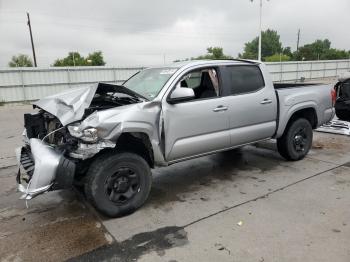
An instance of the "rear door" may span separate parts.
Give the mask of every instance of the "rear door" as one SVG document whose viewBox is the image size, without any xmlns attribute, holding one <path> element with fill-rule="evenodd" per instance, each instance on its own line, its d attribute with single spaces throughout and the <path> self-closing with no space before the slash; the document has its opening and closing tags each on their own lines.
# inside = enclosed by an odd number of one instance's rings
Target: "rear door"
<svg viewBox="0 0 350 262">
<path fill-rule="evenodd" d="M 230 135 L 230 140 L 231 146 L 236 146 L 264 139 L 272 137 L 276 129 L 277 103 L 276 95 L 273 86 L 266 85 L 260 69 L 258 65 L 234 65 L 221 68 L 223 79 L 224 95 L 227 100 Z"/>
</svg>

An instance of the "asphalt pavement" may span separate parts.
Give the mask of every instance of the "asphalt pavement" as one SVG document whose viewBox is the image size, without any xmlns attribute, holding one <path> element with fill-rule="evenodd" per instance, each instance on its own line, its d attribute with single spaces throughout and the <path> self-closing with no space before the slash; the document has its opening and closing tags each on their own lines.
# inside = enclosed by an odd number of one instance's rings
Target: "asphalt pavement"
<svg viewBox="0 0 350 262">
<path fill-rule="evenodd" d="M 173 165 L 169 167 L 153 170 L 154 179 L 150 198 L 140 210 L 123 218 L 109 219 L 95 212 L 79 192 L 68 190 L 47 193 L 27 202 L 18 199 L 20 195 L 16 190 L 15 176 L 17 169 L 15 165 L 14 148 L 21 145 L 21 133 L 23 129 L 23 113 L 32 110 L 29 105 L 0 107 L 0 260 L 5 261 L 194 261 L 342 261 L 350 262 L 350 137 L 314 132 L 313 149 L 303 161 L 287 162 L 278 155 L 274 141 L 270 141 Z"/>
</svg>

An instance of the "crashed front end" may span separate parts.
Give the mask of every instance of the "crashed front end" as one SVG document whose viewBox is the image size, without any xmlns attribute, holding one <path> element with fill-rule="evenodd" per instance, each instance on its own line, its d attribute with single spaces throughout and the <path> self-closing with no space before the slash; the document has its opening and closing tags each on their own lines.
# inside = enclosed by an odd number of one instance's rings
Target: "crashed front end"
<svg viewBox="0 0 350 262">
<path fill-rule="evenodd" d="M 15 149 L 19 167 L 17 176 L 18 190 L 23 193 L 21 198 L 29 200 L 38 195 L 48 191 L 67 188 L 71 187 L 77 175 L 84 171 L 84 167 L 88 167 L 91 158 L 105 148 L 114 148 L 119 134 L 119 125 L 117 121 L 112 121 L 102 125 L 96 112 L 114 110 L 110 113 L 110 117 L 114 117 L 124 109 L 117 110 L 116 107 L 125 108 L 129 105 L 140 101 L 135 98 L 115 97 L 116 92 L 120 93 L 127 92 L 124 88 L 101 83 L 87 88 L 73 89 L 66 92 L 42 99 L 33 104 L 38 111 L 34 113 L 24 115 L 24 123 L 25 129 L 23 133 L 24 146 Z"/>
<path fill-rule="evenodd" d="M 16 155 L 19 167 L 17 176 L 18 190 L 24 194 L 20 198 L 28 200 L 40 194 L 53 190 L 70 188 L 73 184 L 76 172 L 76 166 L 95 155 L 103 149 L 115 147 L 115 143 L 104 141 L 94 141 L 95 135 L 91 134 L 81 137 L 89 141 L 85 141 L 71 135 L 67 129 L 76 127 L 73 125 L 68 127 L 60 127 L 50 132 L 48 131 L 39 136 L 36 132 L 37 138 L 32 136 L 29 138 L 27 134 L 29 129 L 33 128 L 33 126 L 27 126 L 23 134 L 25 145 L 16 149 Z M 87 131 L 90 132 L 91 128 Z"/>
<path fill-rule="evenodd" d="M 24 146 L 16 149 L 16 155 L 19 167 L 16 179 L 18 184 L 18 190 L 24 194 L 20 198 L 28 200 L 38 195 L 51 190 L 69 188 L 73 183 L 77 161 L 70 157 L 68 152 L 74 150 L 78 144 L 77 140 L 69 134 L 66 127 L 62 125 L 58 118 L 44 110 L 40 109 L 38 112 L 24 115 L 24 124 L 25 128 L 23 134 L 23 138 Z"/>
</svg>

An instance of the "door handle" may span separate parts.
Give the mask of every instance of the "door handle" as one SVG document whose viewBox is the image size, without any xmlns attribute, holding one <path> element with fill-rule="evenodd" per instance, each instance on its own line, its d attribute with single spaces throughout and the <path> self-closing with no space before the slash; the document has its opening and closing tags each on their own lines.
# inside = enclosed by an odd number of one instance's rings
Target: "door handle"
<svg viewBox="0 0 350 262">
<path fill-rule="evenodd" d="M 219 106 L 214 109 L 213 108 L 213 112 L 219 112 L 228 110 L 228 107 L 227 106 L 223 106 L 221 105 Z"/>
<path fill-rule="evenodd" d="M 272 102 L 272 100 L 266 98 L 265 100 L 264 98 L 264 100 L 259 103 L 261 104 L 271 104 Z"/>
</svg>

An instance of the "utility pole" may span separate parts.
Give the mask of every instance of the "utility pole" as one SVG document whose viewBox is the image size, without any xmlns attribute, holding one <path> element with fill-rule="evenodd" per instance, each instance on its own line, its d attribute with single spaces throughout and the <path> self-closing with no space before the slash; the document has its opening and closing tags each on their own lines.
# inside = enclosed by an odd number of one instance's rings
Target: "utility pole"
<svg viewBox="0 0 350 262">
<path fill-rule="evenodd" d="M 262 14 L 263 0 L 258 0 L 260 1 L 259 8 L 259 39 L 258 56 L 258 60 L 261 61 L 261 53 L 262 45 L 261 41 L 262 37 Z M 249 0 L 252 2 L 255 0 Z M 268 1 L 270 0 L 266 0 Z"/>
<path fill-rule="evenodd" d="M 29 13 L 27 11 L 27 24 L 29 28 L 30 35 L 31 41 L 32 50 L 33 54 L 34 66 L 37 67 L 36 57 L 34 44 L 33 39 L 31 25 Z"/>
<path fill-rule="evenodd" d="M 259 26 L 259 45 L 258 56 L 258 60 L 261 61 L 261 48 L 262 48 L 261 44 L 262 32 L 261 33 L 262 29 L 262 0 L 260 0 L 260 12 L 259 10 L 260 14 L 259 12 L 260 17 Z"/>
<path fill-rule="evenodd" d="M 298 52 L 299 48 L 300 36 L 300 29 L 298 29 L 297 40 L 297 47 L 296 51 Z"/>
</svg>

